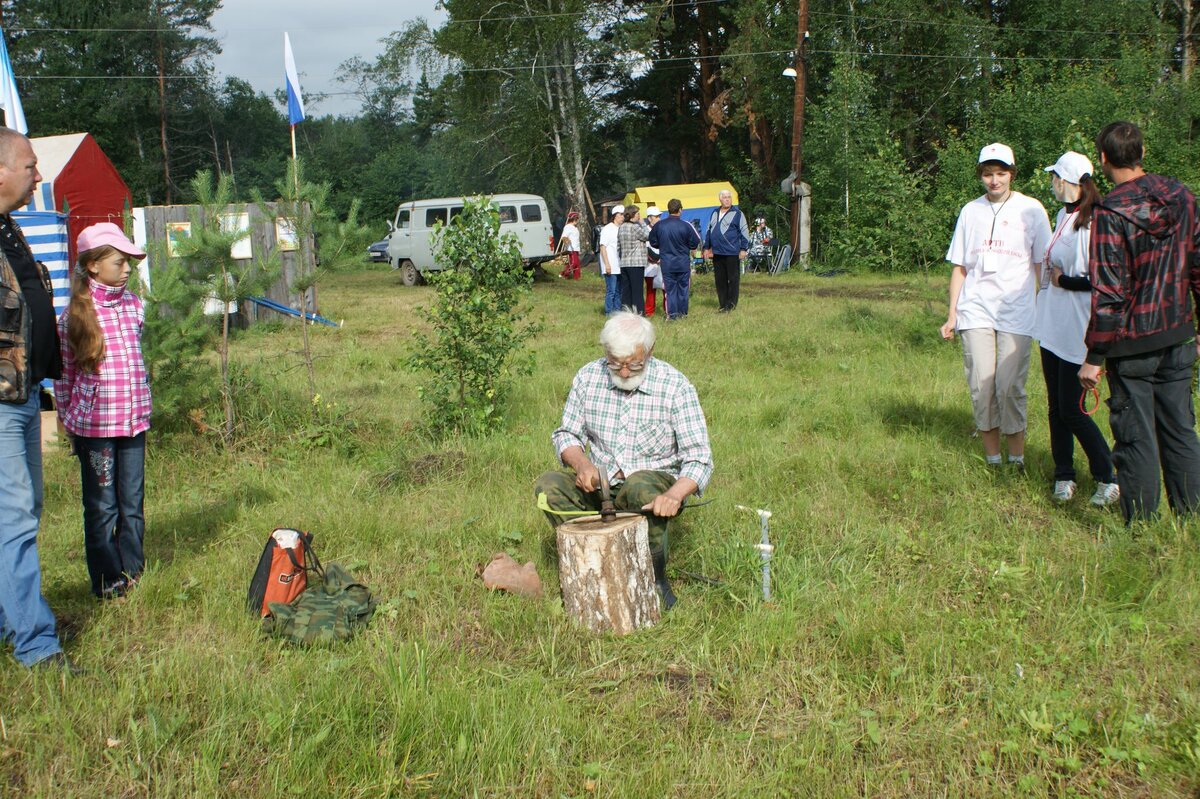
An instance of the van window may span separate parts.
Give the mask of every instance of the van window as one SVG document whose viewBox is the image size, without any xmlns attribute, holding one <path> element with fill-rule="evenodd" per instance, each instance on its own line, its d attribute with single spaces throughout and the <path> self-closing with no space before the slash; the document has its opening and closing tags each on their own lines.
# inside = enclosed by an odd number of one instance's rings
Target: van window
<svg viewBox="0 0 1200 799">
<path fill-rule="evenodd" d="M 501 223 L 514 223 L 517 221 L 516 208 L 513 206 L 501 206 L 499 209 L 499 219 Z"/>
<path fill-rule="evenodd" d="M 397 229 L 408 229 L 410 226 L 410 210 L 401 210 L 398 215 L 398 220 L 396 225 Z"/>
<path fill-rule="evenodd" d="M 425 227 L 432 229 L 439 221 L 444 225 L 448 219 L 446 208 L 431 208 L 426 210 Z"/>
<path fill-rule="evenodd" d="M 449 212 L 451 221 L 452 221 L 463 213 L 463 207 L 459 206 L 451 207 Z"/>
<path fill-rule="evenodd" d="M 521 217 L 523 222 L 536 222 L 541 221 L 542 217 L 540 209 L 538 205 L 521 205 Z"/>
</svg>

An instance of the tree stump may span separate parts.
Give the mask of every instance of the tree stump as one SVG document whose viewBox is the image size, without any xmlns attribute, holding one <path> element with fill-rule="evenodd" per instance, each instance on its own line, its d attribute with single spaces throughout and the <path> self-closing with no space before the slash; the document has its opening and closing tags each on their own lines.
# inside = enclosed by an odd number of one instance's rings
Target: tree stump
<svg viewBox="0 0 1200 799">
<path fill-rule="evenodd" d="M 637 629 L 654 625 L 660 618 L 659 596 L 656 590 L 648 541 L 648 522 L 643 515 L 622 513 L 614 521 L 605 522 L 598 516 L 584 517 L 564 523 L 557 528 L 557 545 L 562 593 L 567 614 L 592 631 L 625 635 Z"/>
</svg>

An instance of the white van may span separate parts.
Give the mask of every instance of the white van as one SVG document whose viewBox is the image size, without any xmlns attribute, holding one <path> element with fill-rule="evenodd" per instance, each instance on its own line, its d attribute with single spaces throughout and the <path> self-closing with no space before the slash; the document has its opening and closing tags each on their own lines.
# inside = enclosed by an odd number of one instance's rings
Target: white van
<svg viewBox="0 0 1200 799">
<path fill-rule="evenodd" d="M 407 201 L 399 204 L 394 221 L 388 223 L 391 230 L 388 239 L 387 255 L 392 268 L 400 270 L 403 285 L 412 286 L 422 282 L 421 273 L 442 269 L 434 260 L 431 236 L 437 223 L 446 224 L 462 212 L 465 197 Z M 553 232 L 547 207 L 542 197 L 529 194 L 497 194 L 490 197 L 491 203 L 499 208 L 501 233 L 511 232 L 516 236 L 522 258 L 527 265 L 536 265 L 553 258 Z"/>
</svg>

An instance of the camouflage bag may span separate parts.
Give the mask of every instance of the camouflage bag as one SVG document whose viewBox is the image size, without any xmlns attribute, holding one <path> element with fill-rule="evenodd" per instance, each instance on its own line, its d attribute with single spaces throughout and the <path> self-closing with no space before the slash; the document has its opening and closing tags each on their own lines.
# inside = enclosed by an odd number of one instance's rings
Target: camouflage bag
<svg viewBox="0 0 1200 799">
<path fill-rule="evenodd" d="M 269 603 L 270 615 L 263 620 L 263 633 L 300 645 L 329 644 L 348 640 L 361 628 L 365 627 L 375 610 L 376 602 L 368 588 L 354 580 L 351 574 L 339 564 L 331 562 L 325 565 L 322 579 L 311 581 L 305 591 L 289 603 Z"/>
</svg>

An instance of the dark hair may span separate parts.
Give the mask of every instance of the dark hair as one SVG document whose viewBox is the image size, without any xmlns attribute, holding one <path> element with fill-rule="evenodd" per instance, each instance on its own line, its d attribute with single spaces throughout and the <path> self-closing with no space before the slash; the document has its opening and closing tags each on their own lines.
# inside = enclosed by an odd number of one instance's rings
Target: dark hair
<svg viewBox="0 0 1200 799">
<path fill-rule="evenodd" d="M 668 203 L 667 208 L 669 214 L 674 215 L 680 213 L 682 210 L 682 202 L 678 199 L 671 199 Z"/>
<path fill-rule="evenodd" d="M 1015 178 L 1016 172 L 1016 167 L 997 160 L 989 160 L 977 164 L 976 171 L 977 178 L 982 178 L 984 169 L 989 166 L 995 166 L 1007 171 Z"/>
<path fill-rule="evenodd" d="M 1100 194 L 1099 190 L 1090 174 L 1085 174 L 1080 178 L 1079 187 L 1080 185 L 1079 203 L 1074 228 L 1078 230 L 1089 226 L 1094 206 L 1100 199 Z"/>
<path fill-rule="evenodd" d="M 1134 168 L 1141 165 L 1144 152 L 1143 132 L 1133 122 L 1119 121 L 1110 124 L 1101 130 L 1096 139 L 1097 151 L 1102 154 L 1106 163 L 1115 168 Z"/>
</svg>

